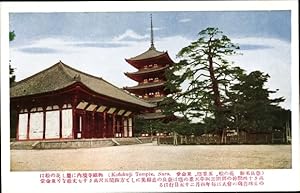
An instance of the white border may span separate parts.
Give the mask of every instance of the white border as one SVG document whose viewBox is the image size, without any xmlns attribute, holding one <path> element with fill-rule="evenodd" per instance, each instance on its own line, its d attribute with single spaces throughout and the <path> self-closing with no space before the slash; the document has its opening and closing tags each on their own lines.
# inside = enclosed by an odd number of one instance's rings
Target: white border
<svg viewBox="0 0 300 193">
<path fill-rule="evenodd" d="M 265 170 L 266 185 L 263 189 L 259 189 L 252 187 L 247 187 L 243 189 L 238 189 L 234 187 L 226 189 L 212 189 L 215 191 L 295 191 L 300 189 L 299 146 L 299 117 L 299 53 L 298 4 L 297 0 L 289 1 L 199 1 L 175 1 L 131 2 L 54 2 L 37 2 L 39 3 L 28 2 L 0 3 L 1 15 L 1 129 L 1 160 L 2 192 L 7 193 L 21 192 L 25 193 L 28 192 L 32 193 L 37 192 L 97 192 L 112 191 L 116 192 L 133 191 L 165 191 L 155 187 L 142 186 L 138 187 L 134 186 L 127 187 L 111 185 L 107 186 L 100 186 L 96 184 L 91 184 L 68 186 L 63 185 L 57 186 L 47 186 L 39 184 L 39 172 L 10 172 L 9 130 L 9 82 L 7 61 L 9 61 L 8 53 L 9 47 L 9 43 L 7 35 L 9 31 L 8 27 L 9 23 L 8 18 L 10 12 L 98 12 L 147 11 L 227 11 L 250 10 L 292 10 L 292 33 L 291 40 L 292 72 L 291 76 L 292 84 L 292 163 L 293 170 Z M 174 191 L 212 191 L 209 187 L 199 189 L 178 189 Z"/>
</svg>

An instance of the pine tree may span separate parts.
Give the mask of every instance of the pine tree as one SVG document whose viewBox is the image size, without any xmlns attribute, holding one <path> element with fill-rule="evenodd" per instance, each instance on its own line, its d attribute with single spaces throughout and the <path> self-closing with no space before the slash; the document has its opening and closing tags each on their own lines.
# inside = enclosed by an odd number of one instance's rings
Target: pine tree
<svg viewBox="0 0 300 193">
<path fill-rule="evenodd" d="M 271 99 L 269 95 L 276 93 L 276 91 L 272 91 L 267 88 L 265 88 L 265 84 L 268 80 L 270 76 L 259 71 L 254 71 L 248 74 L 244 74 L 240 75 L 239 79 L 239 83 L 232 85 L 230 91 L 228 95 L 230 99 L 230 108 L 231 114 L 230 118 L 233 124 L 232 127 L 249 131 L 259 132 L 260 131 L 271 131 L 273 127 L 275 127 L 284 124 L 278 122 L 278 114 L 284 110 L 279 106 L 279 103 L 284 101 L 285 99 L 281 97 Z"/>
<path fill-rule="evenodd" d="M 164 110 L 165 111 L 169 111 L 189 119 L 190 120 L 199 119 L 200 122 L 209 122 L 211 128 L 222 136 L 222 143 L 227 123 L 226 106 L 225 102 L 227 98 L 226 93 L 229 87 L 242 71 L 239 67 L 233 67 L 232 62 L 227 61 L 227 56 L 233 55 L 237 54 L 236 50 L 240 48 L 237 45 L 233 44 L 229 38 L 216 28 L 208 28 L 199 32 L 199 39 L 193 42 L 188 46 L 183 48 L 178 54 L 179 62 L 173 65 L 167 73 L 168 82 L 167 84 L 167 88 L 174 92 L 171 96 L 167 97 L 165 101 L 176 101 L 171 108 L 168 104 Z M 180 87 L 182 92 L 176 92 Z"/>
</svg>

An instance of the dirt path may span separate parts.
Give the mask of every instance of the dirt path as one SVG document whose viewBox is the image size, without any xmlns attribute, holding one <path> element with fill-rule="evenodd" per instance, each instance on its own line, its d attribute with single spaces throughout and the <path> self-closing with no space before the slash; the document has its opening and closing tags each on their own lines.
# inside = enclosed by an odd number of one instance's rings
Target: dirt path
<svg viewBox="0 0 300 193">
<path fill-rule="evenodd" d="M 173 146 L 163 145 L 144 144 L 140 145 L 118 146 L 109 147 L 85 149 L 42 150 L 11 150 L 11 171 L 42 171 L 87 170 L 95 170 L 99 171 L 110 170 L 145 170 L 202 169 L 268 169 L 291 168 L 291 145 L 218 145 Z"/>
</svg>

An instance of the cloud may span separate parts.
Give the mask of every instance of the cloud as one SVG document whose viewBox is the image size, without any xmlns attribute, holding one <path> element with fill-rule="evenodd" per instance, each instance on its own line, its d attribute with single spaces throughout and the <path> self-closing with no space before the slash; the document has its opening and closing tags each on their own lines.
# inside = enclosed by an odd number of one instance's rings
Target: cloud
<svg viewBox="0 0 300 193">
<path fill-rule="evenodd" d="M 130 44 L 121 43 L 105 42 L 85 42 L 83 43 L 75 43 L 71 44 L 72 46 L 83 47 L 87 47 L 104 48 L 113 48 L 122 47 L 126 47 Z"/>
<path fill-rule="evenodd" d="M 263 45 L 251 44 L 241 44 L 239 45 L 240 49 L 241 50 L 254 50 L 267 49 L 271 49 L 272 47 L 267 45 Z"/>
<path fill-rule="evenodd" d="M 139 41 L 121 41 L 101 43 L 97 42 L 84 42 L 68 41 L 61 39 L 53 39 L 41 40 L 25 47 L 19 48 L 10 48 L 10 57 L 12 61 L 12 65 L 16 70 L 16 79 L 20 80 L 38 72 L 56 63 L 60 60 L 69 65 L 82 71 L 96 76 L 100 76 L 109 82 L 119 87 L 136 85 L 137 83 L 124 75 L 124 72 L 134 72 L 137 70 L 123 59 L 133 57 L 145 51 L 150 47 L 148 39 L 144 39 L 140 38 Z M 232 38 L 232 42 L 242 45 L 241 55 L 230 57 L 229 60 L 234 61 L 236 65 L 240 66 L 248 72 L 259 70 L 269 74 L 270 78 L 266 86 L 272 90 L 279 89 L 278 93 L 272 97 L 284 96 L 287 100 L 281 105 L 286 108 L 291 108 L 291 50 L 290 43 L 282 40 L 267 38 L 255 38 Z M 184 47 L 190 44 L 193 40 L 179 35 L 162 38 L 157 38 L 155 42 L 155 47 L 160 51 L 167 51 L 172 59 L 177 62 L 176 54 Z M 46 48 L 49 49 L 40 51 L 40 52 L 31 48 Z M 27 52 L 23 50 L 25 48 L 30 48 Z M 58 53 L 53 51 L 59 48 Z M 49 51 L 49 54 L 44 52 Z"/>
<path fill-rule="evenodd" d="M 247 71 L 248 73 L 255 70 L 259 70 L 270 75 L 270 77 L 266 85 L 270 90 L 274 90 L 279 89 L 279 90 L 276 94 L 272 94 L 271 98 L 279 97 L 283 96 L 286 100 L 285 102 L 281 104 L 284 108 L 291 108 L 291 71 L 292 73 L 291 64 L 292 64 L 291 57 L 291 46 L 289 42 L 283 40 L 268 38 L 253 37 L 251 38 L 243 38 L 233 39 L 233 42 L 237 43 L 241 45 L 248 45 L 250 49 L 243 49 L 240 51 L 242 55 L 235 56 L 231 58 L 235 63 Z"/>
<path fill-rule="evenodd" d="M 140 35 L 138 34 L 134 31 L 130 29 L 127 29 L 124 33 L 118 36 L 113 38 L 113 41 L 118 41 L 125 40 L 129 41 L 136 40 L 141 40 L 149 38 L 149 35 Z"/>
<path fill-rule="evenodd" d="M 60 50 L 50 48 L 40 47 L 27 47 L 19 49 L 22 53 L 23 52 L 33 54 L 45 54 L 58 53 L 59 51 Z"/>
<path fill-rule="evenodd" d="M 178 22 L 182 23 L 186 23 L 191 21 L 191 19 L 189 18 L 182 18 L 184 19 L 180 19 Z"/>
<path fill-rule="evenodd" d="M 158 31 L 163 29 L 164 28 L 154 27 L 153 28 L 152 27 L 153 31 Z M 147 29 L 149 32 L 151 29 L 152 28 L 148 28 Z"/>
</svg>

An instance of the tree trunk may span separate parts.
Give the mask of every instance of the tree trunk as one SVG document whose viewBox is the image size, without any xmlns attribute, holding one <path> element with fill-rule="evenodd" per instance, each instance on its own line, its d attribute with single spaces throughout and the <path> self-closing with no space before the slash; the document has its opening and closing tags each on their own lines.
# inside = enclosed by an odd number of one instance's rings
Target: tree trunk
<svg viewBox="0 0 300 193">
<path fill-rule="evenodd" d="M 221 144 L 226 144 L 226 129 L 222 129 L 221 140 Z"/>
<path fill-rule="evenodd" d="M 209 66 L 209 70 L 210 78 L 212 82 L 212 87 L 214 95 L 214 103 L 217 108 L 218 111 L 221 106 L 220 95 L 219 91 L 218 82 L 216 78 L 215 79 L 215 74 L 213 66 L 213 60 L 211 56 L 208 56 Z"/>
<path fill-rule="evenodd" d="M 215 118 L 217 122 L 217 127 L 219 127 L 218 129 L 222 129 L 221 140 L 221 144 L 225 143 L 224 142 L 224 128 L 220 128 L 219 123 L 221 122 L 221 106 L 220 95 L 219 91 L 218 82 L 215 76 L 215 74 L 213 64 L 213 59 L 211 55 L 209 53 L 208 60 L 209 66 L 209 70 L 210 78 L 212 82 L 212 87 L 214 98 L 214 104 L 216 108 L 215 117 Z"/>
</svg>

